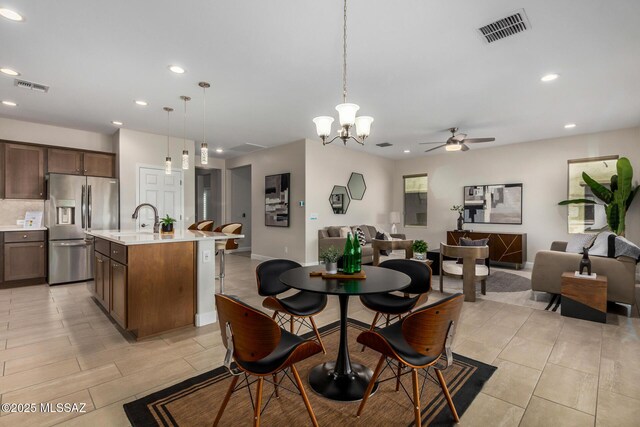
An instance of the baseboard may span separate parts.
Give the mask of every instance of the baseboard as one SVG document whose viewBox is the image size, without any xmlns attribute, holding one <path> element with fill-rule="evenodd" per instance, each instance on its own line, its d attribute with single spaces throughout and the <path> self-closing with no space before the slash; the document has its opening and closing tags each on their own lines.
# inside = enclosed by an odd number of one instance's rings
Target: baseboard
<svg viewBox="0 0 640 427">
<path fill-rule="evenodd" d="M 526 262 L 524 268 L 529 270 L 532 269 L 533 269 L 533 264 L 535 263 L 531 262 Z"/>
<path fill-rule="evenodd" d="M 215 311 L 210 311 L 212 312 L 201 313 L 197 313 L 195 317 L 195 326 L 199 327 L 204 326 L 210 324 L 216 323 L 217 319 L 217 312 Z"/>
<path fill-rule="evenodd" d="M 252 253 L 251 255 L 251 259 L 259 261 L 266 261 L 270 260 L 277 259 L 279 258 Z M 312 266 L 319 265 L 319 264 L 318 260 L 314 262 L 309 262 L 303 263 L 305 262 L 299 263 L 303 266 Z"/>
<path fill-rule="evenodd" d="M 226 250 L 226 253 L 245 252 L 251 251 L 251 247 L 239 247 L 236 249 Z"/>
</svg>

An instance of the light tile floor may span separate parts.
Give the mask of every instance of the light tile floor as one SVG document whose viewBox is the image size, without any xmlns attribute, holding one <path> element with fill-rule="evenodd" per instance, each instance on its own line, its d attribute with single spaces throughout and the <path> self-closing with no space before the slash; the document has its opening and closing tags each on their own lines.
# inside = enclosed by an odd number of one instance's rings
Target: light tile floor
<svg viewBox="0 0 640 427">
<path fill-rule="evenodd" d="M 217 325 L 184 329 L 140 342 L 133 341 L 118 330 L 93 300 L 87 283 L 52 287 L 38 286 L 0 290 L 0 390 L 2 403 L 85 402 L 87 414 L 0 413 L 0 426 L 61 425 L 86 426 L 127 426 L 122 404 L 221 365 L 223 350 Z M 489 294 L 485 299 L 480 294 L 476 303 L 465 303 L 454 346 L 455 352 L 499 367 L 496 372 L 462 418 L 461 425 L 499 426 L 627 426 L 638 425 L 640 418 L 640 319 L 610 314 L 606 325 L 565 318 L 556 313 L 545 311 L 521 296 Z M 239 256 L 228 256 L 226 291 L 259 308 L 261 300 L 256 291 L 254 271 L 258 262 Z M 331 296 L 328 307 L 316 320 L 320 326 L 339 319 L 337 299 Z M 373 316 L 353 297 L 349 311 L 351 317 L 368 323 Z M 437 301 L 443 294 L 433 292 L 429 302 Z M 457 283 L 445 282 L 445 290 L 457 287 Z"/>
</svg>

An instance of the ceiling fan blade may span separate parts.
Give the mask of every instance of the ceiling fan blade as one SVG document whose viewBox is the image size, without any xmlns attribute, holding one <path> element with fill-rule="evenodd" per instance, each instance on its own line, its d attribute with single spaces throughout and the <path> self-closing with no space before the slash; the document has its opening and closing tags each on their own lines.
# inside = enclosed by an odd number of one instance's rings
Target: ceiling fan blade
<svg viewBox="0 0 640 427">
<path fill-rule="evenodd" d="M 475 143 L 490 142 L 495 141 L 495 138 L 491 137 L 492 138 L 469 138 L 464 140 L 464 143 Z"/>
<path fill-rule="evenodd" d="M 463 143 L 461 145 L 461 151 L 468 151 L 469 149 L 469 147 Z"/>
<path fill-rule="evenodd" d="M 437 147 L 433 148 L 432 148 L 428 150 L 424 151 L 427 152 L 433 151 L 437 149 L 438 149 L 447 145 L 448 144 L 443 144 Z"/>
<path fill-rule="evenodd" d="M 456 141 L 461 142 L 466 138 L 467 134 L 461 133 L 458 134 L 453 136 L 452 136 L 451 140 L 452 139 Z"/>
<path fill-rule="evenodd" d="M 445 144 L 445 142 L 423 142 L 419 143 L 420 145 L 427 144 Z"/>
</svg>

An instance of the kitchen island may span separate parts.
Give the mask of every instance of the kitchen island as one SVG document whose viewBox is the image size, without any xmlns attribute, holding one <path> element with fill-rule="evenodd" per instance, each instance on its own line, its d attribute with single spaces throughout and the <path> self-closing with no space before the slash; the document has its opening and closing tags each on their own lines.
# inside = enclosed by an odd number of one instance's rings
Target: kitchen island
<svg viewBox="0 0 640 427">
<path fill-rule="evenodd" d="M 123 328 L 131 332 L 139 339 L 189 325 L 202 326 L 216 322 L 214 299 L 215 289 L 215 243 L 220 240 L 241 239 L 243 235 L 191 230 L 177 230 L 171 234 L 162 234 L 147 232 L 104 230 L 92 230 L 85 233 L 95 239 L 94 250 L 94 293 L 96 298 L 115 321 Z"/>
</svg>

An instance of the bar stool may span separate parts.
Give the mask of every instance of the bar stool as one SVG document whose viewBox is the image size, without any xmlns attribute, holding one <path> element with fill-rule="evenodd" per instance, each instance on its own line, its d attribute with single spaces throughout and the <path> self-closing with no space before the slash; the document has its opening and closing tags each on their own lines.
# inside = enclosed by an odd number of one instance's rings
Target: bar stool
<svg viewBox="0 0 640 427">
<path fill-rule="evenodd" d="M 239 245 L 235 239 L 228 239 L 225 241 L 218 241 L 215 243 L 216 255 L 220 254 L 220 272 L 218 277 L 220 281 L 220 293 L 224 294 L 225 263 L 225 250 L 237 249 Z M 219 226 L 212 231 L 230 234 L 241 234 L 242 228 L 242 223 L 230 223 Z"/>
<path fill-rule="evenodd" d="M 193 224 L 187 228 L 189 229 L 187 230 L 208 231 L 213 231 L 214 225 L 214 221 L 212 220 L 204 220 Z"/>
</svg>

